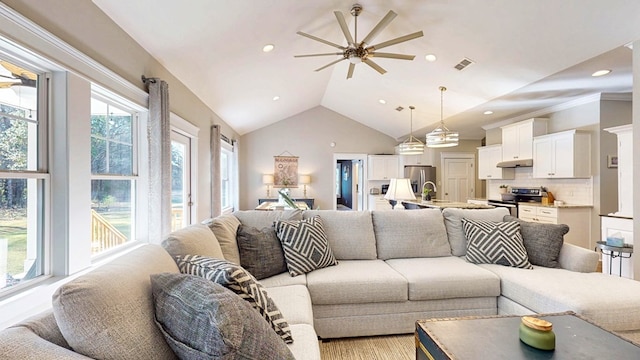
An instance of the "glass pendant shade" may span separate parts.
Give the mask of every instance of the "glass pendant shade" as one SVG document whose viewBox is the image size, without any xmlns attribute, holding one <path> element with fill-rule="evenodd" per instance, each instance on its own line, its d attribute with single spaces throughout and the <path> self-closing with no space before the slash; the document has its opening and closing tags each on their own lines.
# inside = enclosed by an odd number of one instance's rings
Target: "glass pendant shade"
<svg viewBox="0 0 640 360">
<path fill-rule="evenodd" d="M 444 124 L 443 117 L 443 94 L 446 88 L 442 86 L 438 89 L 441 91 L 441 122 L 439 126 L 431 132 L 426 135 L 426 146 L 431 148 L 435 148 L 450 147 L 457 146 L 459 142 L 459 132 L 449 130 Z"/>
<path fill-rule="evenodd" d="M 412 135 L 412 115 L 415 108 L 414 106 L 410 106 L 411 113 L 410 136 L 403 142 L 399 146 L 399 155 L 419 155 L 424 153 L 425 144 L 418 139 Z"/>
</svg>

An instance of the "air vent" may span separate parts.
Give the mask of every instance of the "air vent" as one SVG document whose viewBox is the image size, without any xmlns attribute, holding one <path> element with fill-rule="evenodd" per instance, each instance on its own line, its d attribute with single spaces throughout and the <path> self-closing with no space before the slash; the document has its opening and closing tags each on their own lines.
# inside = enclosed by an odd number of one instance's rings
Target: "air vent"
<svg viewBox="0 0 640 360">
<path fill-rule="evenodd" d="M 399 112 L 405 109 L 401 106 L 398 106 L 395 110 Z"/>
<path fill-rule="evenodd" d="M 467 58 L 464 58 L 464 59 L 454 66 L 454 68 L 460 71 L 464 69 L 468 66 L 474 63 L 473 61 Z"/>
</svg>

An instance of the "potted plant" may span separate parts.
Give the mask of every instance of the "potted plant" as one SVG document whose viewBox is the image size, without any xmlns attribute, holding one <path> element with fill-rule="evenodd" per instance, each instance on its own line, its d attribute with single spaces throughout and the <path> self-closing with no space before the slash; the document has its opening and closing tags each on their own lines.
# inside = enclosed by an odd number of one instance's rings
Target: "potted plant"
<svg viewBox="0 0 640 360">
<path fill-rule="evenodd" d="M 430 193 L 432 192 L 432 189 L 428 188 L 424 187 L 426 188 L 423 188 L 422 197 L 422 201 L 431 201 L 431 197 Z"/>
<path fill-rule="evenodd" d="M 503 184 L 499 186 L 500 193 L 503 194 L 507 193 L 508 187 L 508 185 Z"/>
</svg>

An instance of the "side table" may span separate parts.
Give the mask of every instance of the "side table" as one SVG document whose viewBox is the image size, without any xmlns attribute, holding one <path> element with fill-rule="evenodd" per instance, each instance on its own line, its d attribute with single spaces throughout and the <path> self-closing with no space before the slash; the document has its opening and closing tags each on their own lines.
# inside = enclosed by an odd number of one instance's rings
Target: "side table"
<svg viewBox="0 0 640 360">
<path fill-rule="evenodd" d="M 628 259 L 632 257 L 633 251 L 633 244 L 624 244 L 621 247 L 608 245 L 607 246 L 606 241 L 597 241 L 595 250 L 597 251 L 599 249 L 604 256 L 610 256 L 609 266 L 609 270 L 608 274 L 612 274 L 612 259 L 620 257 L 619 268 L 619 276 L 622 276 L 622 259 Z"/>
</svg>

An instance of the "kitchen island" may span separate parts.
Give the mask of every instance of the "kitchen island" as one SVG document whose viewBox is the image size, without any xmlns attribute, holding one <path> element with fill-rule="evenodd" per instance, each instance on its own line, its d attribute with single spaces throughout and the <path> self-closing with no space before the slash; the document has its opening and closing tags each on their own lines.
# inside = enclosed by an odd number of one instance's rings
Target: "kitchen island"
<svg viewBox="0 0 640 360">
<path fill-rule="evenodd" d="M 480 204 L 457 202 L 446 200 L 434 200 L 430 201 L 403 201 L 402 204 L 407 209 L 434 208 L 440 209 L 449 208 L 472 209 L 490 209 L 495 207 L 493 206 Z"/>
</svg>

